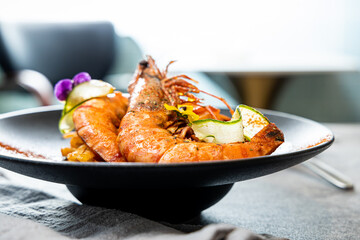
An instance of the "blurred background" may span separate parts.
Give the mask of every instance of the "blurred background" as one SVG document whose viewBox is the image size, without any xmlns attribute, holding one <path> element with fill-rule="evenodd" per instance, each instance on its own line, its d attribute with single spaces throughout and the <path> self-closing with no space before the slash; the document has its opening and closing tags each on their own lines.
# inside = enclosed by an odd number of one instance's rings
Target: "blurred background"
<svg viewBox="0 0 360 240">
<path fill-rule="evenodd" d="M 46 100 L 38 95 L 47 96 L 50 86 L 62 78 L 71 78 L 77 72 L 86 71 L 96 78 L 101 78 L 111 83 L 124 92 L 138 62 L 146 55 L 152 55 L 162 69 L 171 60 L 178 60 L 170 68 L 171 74 L 184 73 L 200 81 L 200 88 L 225 98 L 234 106 L 239 103 L 291 113 L 324 122 L 360 122 L 360 15 L 360 2 L 355 0 L 301 0 L 209 1 L 132 1 L 100 0 L 56 1 L 34 0 L 29 1 L 11 0 L 1 0 L 0 8 L 0 113 L 47 104 L 57 104 L 55 99 Z M 223 106 L 214 100 L 209 100 L 211 105 Z"/>
</svg>

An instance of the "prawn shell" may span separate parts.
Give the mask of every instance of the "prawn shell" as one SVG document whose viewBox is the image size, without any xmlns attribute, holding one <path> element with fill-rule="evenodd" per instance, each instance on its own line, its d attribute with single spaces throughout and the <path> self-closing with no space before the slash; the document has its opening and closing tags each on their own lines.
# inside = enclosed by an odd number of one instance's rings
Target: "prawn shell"
<svg viewBox="0 0 360 240">
<path fill-rule="evenodd" d="M 91 99 L 80 106 L 75 111 L 73 115 L 73 119 L 76 131 L 89 148 L 99 155 L 102 159 L 108 162 L 124 162 L 126 161 L 119 149 L 117 141 L 118 129 L 120 122 L 126 111 L 127 107 L 127 98 L 123 97 L 120 92 L 117 92 L 109 97 L 108 96 Z"/>
<path fill-rule="evenodd" d="M 198 142 L 191 142 L 179 144 L 175 146 L 164 154 L 158 163 L 190 162 L 208 161 L 219 160 L 228 160 L 233 159 L 257 157 L 271 154 L 273 152 L 283 143 L 284 139 L 283 133 L 273 123 L 268 125 L 252 138 L 251 142 L 239 143 L 221 144 Z"/>
<path fill-rule="evenodd" d="M 177 143 L 179 141 L 175 138 L 170 136 L 168 131 L 160 127 L 167 118 L 166 114 L 155 112 L 141 111 L 143 112 L 128 112 L 125 118 L 123 118 L 118 139 L 120 150 L 129 162 L 137 162 L 140 158 L 141 162 L 145 162 L 154 163 L 158 162 L 162 155 L 167 151 L 169 147 Z"/>
</svg>

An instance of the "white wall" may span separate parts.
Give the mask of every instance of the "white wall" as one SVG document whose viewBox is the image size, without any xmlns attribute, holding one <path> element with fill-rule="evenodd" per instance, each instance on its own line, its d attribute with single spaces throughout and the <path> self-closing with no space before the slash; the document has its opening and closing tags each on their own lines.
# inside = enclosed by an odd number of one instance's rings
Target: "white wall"
<svg viewBox="0 0 360 240">
<path fill-rule="evenodd" d="M 223 1 L 203 1 L 199 0 L 165 1 L 154 0 L 150 1 L 82 0 L 70 0 L 54 1 L 40 0 L 2 0 L 0 4 L 0 21 L 62 21 L 109 20 L 114 22 L 119 33 L 134 37 L 147 53 L 164 60 L 177 59 L 184 61 L 195 59 L 194 63 L 217 58 L 226 60 L 234 56 L 245 59 L 270 59 L 275 56 L 283 56 L 351 55 L 351 51 L 346 47 L 348 34 L 354 26 L 350 26 L 354 19 L 360 19 L 353 8 L 354 1 L 344 0 L 271 0 L 239 1 L 235 0 Z M 348 16 L 349 8 L 354 14 Z"/>
</svg>

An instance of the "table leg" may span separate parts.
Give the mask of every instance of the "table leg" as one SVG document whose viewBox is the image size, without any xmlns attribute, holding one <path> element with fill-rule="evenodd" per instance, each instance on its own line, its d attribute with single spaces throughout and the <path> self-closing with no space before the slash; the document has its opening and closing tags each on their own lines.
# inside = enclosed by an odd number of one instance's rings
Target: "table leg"
<svg viewBox="0 0 360 240">
<path fill-rule="evenodd" d="M 269 109 L 273 107 L 274 101 L 278 94 L 283 84 L 285 79 L 284 77 L 274 76 L 230 76 L 230 78 L 237 88 L 237 90 L 240 94 L 244 104 L 254 107 L 259 108 Z"/>
</svg>

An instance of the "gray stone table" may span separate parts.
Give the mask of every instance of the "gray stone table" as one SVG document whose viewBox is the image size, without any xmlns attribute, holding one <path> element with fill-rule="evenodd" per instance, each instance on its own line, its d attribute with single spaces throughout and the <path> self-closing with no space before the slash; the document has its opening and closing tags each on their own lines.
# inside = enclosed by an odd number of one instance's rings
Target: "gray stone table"
<svg viewBox="0 0 360 240">
<path fill-rule="evenodd" d="M 212 207 L 204 211 L 201 216 L 185 225 L 173 226 L 179 228 L 197 229 L 202 225 L 213 223 L 226 223 L 245 228 L 257 233 L 265 233 L 296 240 L 330 239 L 334 240 L 339 239 L 353 240 L 360 238 L 360 124 L 328 124 L 327 126 L 335 133 L 335 143 L 317 158 L 331 165 L 351 178 L 355 184 L 355 189 L 351 191 L 344 191 L 336 188 L 317 176 L 301 165 L 273 174 L 259 178 L 237 183 L 225 198 Z M 39 190 L 72 202 L 78 202 L 67 190 L 64 185 L 38 180 L 1 169 L 0 173 L 6 175 L 12 183 Z"/>
<path fill-rule="evenodd" d="M 326 124 L 335 133 L 335 142 L 330 148 L 317 157 L 345 174 L 352 179 L 355 184 L 355 189 L 350 191 L 340 190 L 317 176 L 301 165 L 270 175 L 255 179 L 237 183 L 226 197 L 217 204 L 203 212 L 202 216 L 193 222 L 202 224 L 217 223 L 229 223 L 246 228 L 258 233 L 267 233 L 296 240 L 309 239 L 360 239 L 360 124 Z"/>
</svg>

